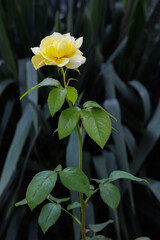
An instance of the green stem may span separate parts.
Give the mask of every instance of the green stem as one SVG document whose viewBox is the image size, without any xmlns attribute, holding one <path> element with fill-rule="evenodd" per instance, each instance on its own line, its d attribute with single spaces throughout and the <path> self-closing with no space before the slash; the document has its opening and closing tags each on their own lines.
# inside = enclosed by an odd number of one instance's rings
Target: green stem
<svg viewBox="0 0 160 240">
<path fill-rule="evenodd" d="M 83 195 L 83 193 L 78 193 L 80 194 L 80 198 L 81 210 L 81 230 L 82 240 L 85 240 L 86 238 L 85 223 L 85 205 Z"/>
<path fill-rule="evenodd" d="M 81 222 L 79 222 L 81 227 L 81 230 L 82 240 L 85 240 L 86 239 L 85 222 L 85 204 L 84 200 L 83 193 L 79 193 L 80 198 L 81 210 Z M 80 129 L 79 130 L 79 126 L 77 123 L 78 144 L 79 142 L 79 169 L 82 170 L 82 135 Z M 67 88 L 67 86 L 65 78 L 65 72 L 63 68 L 64 67 L 61 67 L 61 71 L 63 76 L 63 80 L 65 89 Z M 67 210 L 63 209 L 61 209 L 65 211 L 70 215 L 77 221 L 77 220 L 79 221 L 74 215 L 70 214 Z M 66 99 L 69 105 L 69 107 L 72 107 L 72 105 L 67 96 L 66 95 Z"/>
<path fill-rule="evenodd" d="M 69 215 L 80 225 L 81 225 L 81 223 L 78 218 L 77 218 L 72 214 L 68 211 L 62 207 L 60 208 Z"/>
<path fill-rule="evenodd" d="M 79 169 L 83 170 L 82 169 L 82 135 L 79 128 L 78 123 L 77 125 L 77 133 L 78 137 L 79 151 Z"/>
<path fill-rule="evenodd" d="M 63 68 L 64 67 L 61 67 L 61 71 L 63 76 L 64 86 L 66 89 L 67 87 L 67 86 L 65 78 L 65 72 Z"/>
<path fill-rule="evenodd" d="M 84 200 L 83 193 L 79 193 L 80 197 L 81 211 L 81 230 L 82 240 L 85 240 L 86 236 L 85 227 L 85 204 Z M 78 137 L 79 149 L 79 169 L 83 170 L 82 169 L 82 135 L 79 128 L 78 123 L 77 125 L 77 133 Z"/>
<path fill-rule="evenodd" d="M 77 218 L 72 214 L 68 211 L 62 207 L 60 208 L 69 215 L 80 225 L 81 225 L 81 223 L 78 218 Z M 47 198 L 48 200 L 49 201 L 56 204 L 56 203 L 49 198 Z"/>
<path fill-rule="evenodd" d="M 65 89 L 67 89 L 66 79 L 65 76 L 65 72 L 63 68 L 64 67 L 61 67 L 61 71 L 63 76 L 63 80 Z M 66 99 L 70 108 L 71 106 L 72 108 L 72 104 L 69 100 L 67 96 L 66 95 Z"/>
<path fill-rule="evenodd" d="M 89 200 L 99 189 L 98 187 L 94 192 L 94 193 L 89 196 L 85 201 L 84 204 L 86 205 Z"/>
</svg>

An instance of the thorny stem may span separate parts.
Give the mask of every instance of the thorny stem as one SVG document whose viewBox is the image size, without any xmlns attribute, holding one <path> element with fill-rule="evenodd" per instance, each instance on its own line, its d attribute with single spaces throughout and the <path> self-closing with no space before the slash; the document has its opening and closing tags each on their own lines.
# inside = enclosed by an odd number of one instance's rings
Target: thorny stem
<svg viewBox="0 0 160 240">
<path fill-rule="evenodd" d="M 85 222 L 85 204 L 84 200 L 83 193 L 79 193 L 80 198 L 81 210 L 81 222 L 79 222 L 81 227 L 81 234 L 82 240 L 85 240 L 86 239 Z M 78 123 L 77 125 L 77 129 L 76 127 L 77 131 L 78 138 L 79 150 L 79 169 L 82 170 L 82 136 Z M 67 87 L 65 76 L 65 72 L 63 68 L 64 67 L 61 67 L 61 71 L 63 76 L 63 79 L 65 90 Z M 72 105 L 68 98 L 66 96 L 66 99 L 68 103 L 69 107 L 72 107 Z M 75 216 L 71 214 L 66 210 L 64 208 L 63 210 L 69 213 L 76 221 L 78 220 L 79 221 L 77 218 L 75 219 Z"/>
<path fill-rule="evenodd" d="M 80 130 L 78 124 L 77 125 L 77 129 L 76 127 L 77 131 L 78 138 L 79 150 L 79 169 L 83 170 L 82 169 L 82 134 L 81 136 Z"/>
<path fill-rule="evenodd" d="M 85 204 L 84 200 L 83 193 L 79 193 L 80 197 L 81 211 L 81 228 L 82 240 L 85 240 L 86 236 L 85 227 Z M 77 126 L 78 141 L 79 145 L 79 169 L 82 170 L 82 135 L 80 131 L 78 124 Z"/>
</svg>

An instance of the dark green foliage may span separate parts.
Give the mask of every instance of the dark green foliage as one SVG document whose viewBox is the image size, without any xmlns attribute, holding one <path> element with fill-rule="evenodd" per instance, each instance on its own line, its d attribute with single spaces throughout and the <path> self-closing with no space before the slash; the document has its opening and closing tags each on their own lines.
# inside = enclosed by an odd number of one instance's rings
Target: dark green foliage
<svg viewBox="0 0 160 240">
<path fill-rule="evenodd" d="M 66 139 L 59 141 L 57 135 L 52 136 L 52 132 L 57 128 L 57 112 L 54 119 L 50 118 L 49 110 L 47 104 L 47 95 L 53 87 L 39 88 L 19 101 L 20 96 L 30 88 L 38 84 L 45 78 L 61 79 L 55 66 L 44 67 L 37 71 L 34 70 L 30 61 L 32 55 L 29 48 L 38 46 L 42 38 L 55 31 L 64 33 L 69 32 L 76 37 L 84 36 L 84 42 L 81 49 L 88 61 L 80 68 L 81 75 L 73 71 L 68 71 L 68 77 L 78 78 L 78 82 L 73 81 L 71 85 L 78 87 L 78 92 L 83 94 L 78 100 L 81 106 L 88 100 L 96 101 L 119 121 L 112 120 L 113 128 L 112 135 L 103 151 L 84 134 L 84 170 L 87 176 L 102 179 L 108 178 L 111 171 L 118 170 L 127 171 L 138 177 L 147 178 L 150 184 L 135 183 L 131 184 L 128 180 L 121 181 L 117 180 L 114 184 L 120 187 L 121 197 L 121 204 L 115 212 L 110 211 L 96 195 L 94 202 L 88 202 L 87 215 L 87 224 L 92 224 L 105 222 L 109 219 L 114 219 L 114 223 L 101 232 L 110 239 L 133 239 L 143 235 L 155 240 L 159 240 L 160 218 L 159 144 L 160 130 L 160 73 L 159 69 L 160 51 L 160 4 L 158 0 L 132 0 L 128 1 L 100 0 L 71 0 L 67 1 L 49 0 L 8 0 L 0 2 L 0 177 L 0 239 L 8 240 L 13 239 L 44 239 L 42 232 L 38 233 L 37 212 L 39 207 L 33 211 L 33 215 L 28 215 L 28 210 L 23 206 L 15 209 L 14 204 L 24 198 L 27 185 L 35 174 L 46 169 L 52 170 L 59 164 L 77 167 L 77 154 L 71 144 L 76 146 L 77 137 L 74 132 L 69 141 Z M 72 235 L 76 228 L 72 229 L 71 220 L 64 217 L 46 233 L 46 239 L 73 239 Z M 69 196 L 69 192 L 64 191 L 62 184 L 58 181 L 53 196 L 60 200 L 63 196 Z M 70 91 L 67 95 L 74 103 L 77 95 L 75 91 Z M 76 195 L 72 194 L 70 203 L 77 202 Z M 75 232 L 75 239 L 79 240 L 78 232 Z M 78 215 L 79 208 L 72 209 Z M 44 232 L 49 225 L 43 227 Z M 51 109 L 53 115 L 55 110 Z"/>
<path fill-rule="evenodd" d="M 61 212 L 61 206 L 59 204 L 51 203 L 47 203 L 42 209 L 39 217 L 39 221 L 38 219 L 39 225 L 40 225 L 43 232 L 44 233 L 57 221 L 60 216 Z"/>
<path fill-rule="evenodd" d="M 88 196 L 89 192 L 89 181 L 87 177 L 81 170 L 77 168 L 69 167 L 60 172 L 60 177 L 61 181 L 65 187 L 71 190 L 84 193 Z"/>
</svg>

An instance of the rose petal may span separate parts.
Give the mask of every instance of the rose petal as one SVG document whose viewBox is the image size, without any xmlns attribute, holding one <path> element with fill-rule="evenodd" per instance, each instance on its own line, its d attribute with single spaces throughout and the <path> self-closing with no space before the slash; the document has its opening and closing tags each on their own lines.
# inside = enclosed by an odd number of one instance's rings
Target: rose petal
<svg viewBox="0 0 160 240">
<path fill-rule="evenodd" d="M 67 46 L 66 41 L 64 38 L 59 44 L 57 53 L 57 57 L 60 58 L 64 56 L 67 50 Z"/>
<path fill-rule="evenodd" d="M 33 56 L 31 60 L 35 69 L 37 70 L 39 68 L 45 65 L 45 60 L 41 57 L 42 56 L 37 55 Z"/>
<path fill-rule="evenodd" d="M 83 37 L 78 38 L 75 42 L 76 44 L 76 49 L 79 49 L 81 46 L 83 42 Z"/>
<path fill-rule="evenodd" d="M 58 39 L 62 39 L 63 37 L 63 35 L 57 32 L 55 32 L 51 35 L 52 37 L 53 38 Z"/>
<path fill-rule="evenodd" d="M 86 61 L 86 58 L 82 56 L 83 54 L 79 49 L 81 46 L 83 42 L 83 37 L 81 37 L 76 40 L 74 37 L 70 36 L 70 33 L 62 34 L 55 32 L 52 35 L 48 36 L 41 40 L 40 47 L 36 47 L 32 48 L 31 49 L 35 55 L 32 59 L 33 64 L 36 69 L 37 69 L 46 64 L 47 65 L 56 65 L 60 67 L 65 66 L 68 68 L 73 69 L 77 68 Z"/>
<path fill-rule="evenodd" d="M 81 55 L 83 55 L 83 53 L 79 50 L 78 50 L 75 52 Z"/>
<path fill-rule="evenodd" d="M 67 58 L 59 58 L 61 59 L 57 59 L 56 62 L 59 67 L 62 67 L 66 65 L 69 61 L 69 59 Z"/>
<path fill-rule="evenodd" d="M 33 47 L 35 48 L 31 48 L 32 52 L 36 55 L 38 55 L 41 51 L 39 47 Z"/>
<path fill-rule="evenodd" d="M 65 33 L 67 34 L 63 34 L 63 37 L 68 38 L 72 37 L 70 35 L 70 33 Z"/>
<path fill-rule="evenodd" d="M 53 37 L 52 36 L 49 36 L 45 37 L 45 38 L 41 40 L 40 47 L 41 51 L 45 52 L 48 47 L 49 46 L 53 44 Z"/>
<path fill-rule="evenodd" d="M 69 61 L 67 65 L 66 66 L 67 68 L 72 69 L 78 68 L 78 67 L 84 63 L 85 63 L 86 59 L 85 57 L 84 57 L 80 54 L 76 53 L 73 57 L 69 58 Z"/>
<path fill-rule="evenodd" d="M 46 61 L 50 61 L 48 62 L 53 61 L 55 61 L 55 56 L 54 58 L 52 57 L 53 58 L 49 57 L 46 53 L 45 55 L 41 50 L 40 54 L 45 60 Z"/>
<path fill-rule="evenodd" d="M 45 61 L 45 64 L 48 65 L 56 65 L 58 64 L 54 61 Z"/>
</svg>

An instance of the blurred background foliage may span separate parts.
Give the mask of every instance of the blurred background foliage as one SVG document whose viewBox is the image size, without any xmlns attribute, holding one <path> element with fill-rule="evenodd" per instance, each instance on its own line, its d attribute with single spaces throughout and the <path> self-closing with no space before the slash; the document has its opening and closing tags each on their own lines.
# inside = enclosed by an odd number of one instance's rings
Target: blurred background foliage
<svg viewBox="0 0 160 240">
<path fill-rule="evenodd" d="M 44 236 L 40 230 L 37 222 L 39 207 L 32 214 L 27 207 L 15 208 L 14 204 L 25 197 L 25 191 L 30 180 L 37 172 L 47 169 L 53 169 L 60 163 L 64 166 L 77 166 L 77 137 L 75 133 L 68 139 L 59 141 L 57 135 L 52 134 L 57 127 L 58 113 L 53 120 L 49 114 L 46 101 L 50 88 L 44 88 L 33 92 L 20 102 L 19 97 L 28 89 L 48 76 L 60 79 L 56 67 L 50 66 L 42 68 L 38 71 L 34 70 L 30 61 L 32 54 L 29 47 L 39 46 L 41 39 L 55 31 L 63 33 L 69 32 L 76 38 L 83 36 L 84 42 L 81 49 L 88 60 L 80 69 L 81 75 L 73 71 L 68 71 L 68 75 L 78 78 L 78 82 L 72 83 L 78 90 L 80 95 L 79 100 L 81 106 L 85 100 L 96 100 L 118 119 L 118 122 L 113 121 L 114 131 L 103 151 L 84 134 L 84 170 L 89 177 L 98 178 L 106 178 L 111 171 L 117 169 L 128 171 L 140 177 L 147 178 L 151 184 L 132 184 L 127 181 L 116 181 L 121 193 L 121 204 L 115 212 L 110 211 L 97 195 L 87 208 L 87 223 L 101 223 L 113 218 L 114 223 L 109 225 L 101 234 L 116 240 L 129 240 L 144 235 L 154 240 L 158 240 L 160 235 L 160 163 L 159 159 L 160 129 L 160 2 L 156 0 L 67 0 L 0 0 L 0 7 L 0 239 L 7 240 L 17 240 L 22 239 L 26 240 L 75 239 L 79 240 L 79 230 L 76 224 L 64 214 L 62 218 Z M 53 194 L 58 197 L 69 196 L 69 192 L 58 182 Z M 72 192 L 71 201 L 77 198 L 76 194 Z M 74 213 L 78 216 L 80 210 L 76 209 Z"/>
</svg>

